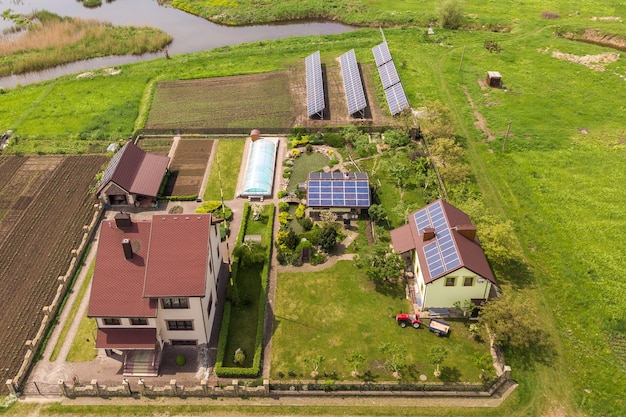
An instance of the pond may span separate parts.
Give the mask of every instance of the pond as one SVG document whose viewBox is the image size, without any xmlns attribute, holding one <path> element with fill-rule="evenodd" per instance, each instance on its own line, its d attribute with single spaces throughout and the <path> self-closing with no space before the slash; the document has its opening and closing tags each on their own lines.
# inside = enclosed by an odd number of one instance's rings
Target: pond
<svg viewBox="0 0 626 417">
<path fill-rule="evenodd" d="M 170 55 L 203 51 L 218 47 L 258 41 L 296 36 L 319 35 L 344 33 L 355 28 L 335 22 L 312 22 L 236 27 L 222 26 L 171 7 L 158 5 L 157 0 L 128 0 L 104 1 L 99 8 L 86 8 L 78 0 L 0 0 L 0 10 L 10 9 L 15 13 L 28 14 L 35 10 L 46 10 L 59 15 L 107 21 L 117 25 L 149 26 L 158 28 L 170 34 L 174 40 L 167 48 Z M 0 78 L 0 87 L 12 87 L 50 79 L 66 74 L 162 57 L 162 53 L 137 56 L 131 55 L 99 58 L 82 61 L 30 74 Z M 0 31 L 12 27 L 11 21 L 0 20 Z"/>
</svg>

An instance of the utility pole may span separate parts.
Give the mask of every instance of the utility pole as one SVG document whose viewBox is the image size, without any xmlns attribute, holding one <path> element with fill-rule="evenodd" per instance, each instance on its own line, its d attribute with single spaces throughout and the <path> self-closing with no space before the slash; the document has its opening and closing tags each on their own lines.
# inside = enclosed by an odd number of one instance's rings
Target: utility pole
<svg viewBox="0 0 626 417">
<path fill-rule="evenodd" d="M 508 124 L 507 130 L 505 136 L 502 147 L 502 152 L 506 151 L 505 150 L 506 143 L 510 132 L 510 129 L 512 121 L 509 121 Z"/>
</svg>

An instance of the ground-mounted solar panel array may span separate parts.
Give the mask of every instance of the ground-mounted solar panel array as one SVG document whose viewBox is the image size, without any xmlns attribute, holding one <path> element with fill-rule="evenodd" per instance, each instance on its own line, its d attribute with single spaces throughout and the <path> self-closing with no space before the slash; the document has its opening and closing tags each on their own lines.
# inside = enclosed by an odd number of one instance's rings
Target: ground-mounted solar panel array
<svg viewBox="0 0 626 417">
<path fill-rule="evenodd" d="M 445 216 L 441 202 L 437 202 L 420 210 L 414 214 L 414 218 L 419 234 L 423 234 L 425 228 L 434 228 L 436 239 L 432 242 L 424 246 L 424 251 L 429 272 L 432 278 L 440 276 L 456 268 L 462 264 L 448 223 Z"/>
<path fill-rule="evenodd" d="M 316 116 L 323 117 L 323 112 L 325 108 L 324 90 L 320 54 L 319 50 L 305 58 L 306 77 L 307 99 L 307 107 L 308 117 Z"/>
<path fill-rule="evenodd" d="M 364 117 L 364 111 L 367 106 L 366 100 L 354 49 L 353 49 L 340 56 L 340 61 L 346 98 L 348 109 L 348 114 L 353 115 L 359 113 Z"/>
<path fill-rule="evenodd" d="M 375 60 L 391 114 L 395 115 L 410 107 L 394 63 L 386 41 L 372 48 L 372 50 Z"/>
<path fill-rule="evenodd" d="M 370 200 L 369 181 L 367 175 L 363 173 L 350 173 L 349 177 L 342 173 L 322 173 L 310 173 L 309 176 L 307 194 L 307 205 L 310 207 L 349 208 L 368 208 L 371 202 Z"/>
</svg>

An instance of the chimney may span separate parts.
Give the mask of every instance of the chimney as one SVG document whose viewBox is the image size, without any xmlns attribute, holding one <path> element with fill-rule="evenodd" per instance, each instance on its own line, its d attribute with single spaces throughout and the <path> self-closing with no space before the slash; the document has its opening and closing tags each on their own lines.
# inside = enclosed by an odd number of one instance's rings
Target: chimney
<svg viewBox="0 0 626 417">
<path fill-rule="evenodd" d="M 133 253 L 132 246 L 130 241 L 131 240 L 126 238 L 122 240 L 122 245 L 124 253 L 125 259 L 129 260 L 133 259 Z"/>
<path fill-rule="evenodd" d="M 477 227 L 471 224 L 466 224 L 464 225 L 460 225 L 456 226 L 456 230 L 462 235 L 469 239 L 470 240 L 475 240 L 476 237 Z"/>
<path fill-rule="evenodd" d="M 130 228 L 132 225 L 132 221 L 129 213 L 119 212 L 121 213 L 116 214 L 114 218 L 117 227 L 122 229 L 126 228 Z"/>
<path fill-rule="evenodd" d="M 431 227 L 428 227 L 423 229 L 423 235 L 422 233 L 423 240 L 424 242 L 433 239 L 435 236 L 435 229 Z"/>
</svg>

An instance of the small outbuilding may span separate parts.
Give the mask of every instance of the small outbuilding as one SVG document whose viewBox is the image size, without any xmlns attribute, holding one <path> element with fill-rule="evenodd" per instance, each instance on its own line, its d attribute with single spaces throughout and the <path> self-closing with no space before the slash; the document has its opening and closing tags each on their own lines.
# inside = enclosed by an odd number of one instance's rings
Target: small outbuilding
<svg viewBox="0 0 626 417">
<path fill-rule="evenodd" d="M 488 71 L 487 74 L 487 83 L 490 87 L 501 88 L 502 86 L 501 75 L 499 72 L 495 71 Z"/>
</svg>

